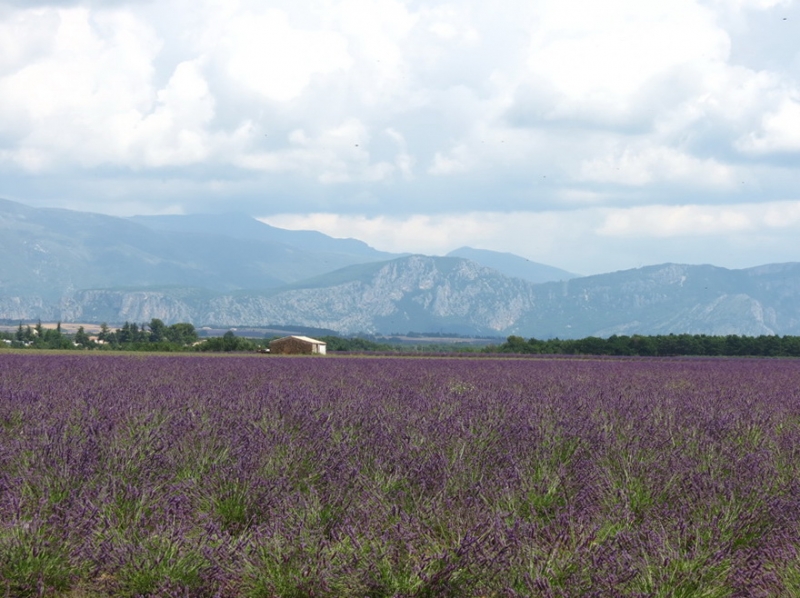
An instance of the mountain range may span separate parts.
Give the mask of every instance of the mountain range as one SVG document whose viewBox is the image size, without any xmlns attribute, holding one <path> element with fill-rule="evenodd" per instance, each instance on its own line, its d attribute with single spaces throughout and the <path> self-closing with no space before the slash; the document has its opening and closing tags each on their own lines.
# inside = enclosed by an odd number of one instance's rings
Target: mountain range
<svg viewBox="0 0 800 598">
<path fill-rule="evenodd" d="M 476 335 L 576 338 L 617 334 L 800 334 L 800 263 L 774 264 L 739 271 L 705 265 L 666 264 L 585 277 L 509 254 L 464 247 L 442 257 L 380 252 L 355 239 L 337 239 L 315 231 L 292 231 L 273 227 L 242 214 L 116 217 L 65 210 L 36 208 L 0 199 L 0 319 L 76 322 L 146 322 L 153 318 L 222 327 L 291 325 L 330 329 L 345 334 L 369 333 L 442 332 Z"/>
</svg>

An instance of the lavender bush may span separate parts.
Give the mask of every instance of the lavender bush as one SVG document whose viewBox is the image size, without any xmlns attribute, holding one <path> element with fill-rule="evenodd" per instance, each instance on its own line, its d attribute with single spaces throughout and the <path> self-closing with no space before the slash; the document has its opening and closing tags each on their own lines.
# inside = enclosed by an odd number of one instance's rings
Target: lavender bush
<svg viewBox="0 0 800 598">
<path fill-rule="evenodd" d="M 9 596 L 436 596 L 800 596 L 800 362 L 744 360 L 626 360 L 315 358 L 0 354 L 0 593 Z"/>
</svg>

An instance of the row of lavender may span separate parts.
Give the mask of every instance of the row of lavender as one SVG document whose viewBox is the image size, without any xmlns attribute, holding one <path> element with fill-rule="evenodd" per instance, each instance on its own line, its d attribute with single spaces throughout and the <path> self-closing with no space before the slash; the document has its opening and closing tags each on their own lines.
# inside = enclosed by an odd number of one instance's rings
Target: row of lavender
<svg viewBox="0 0 800 598">
<path fill-rule="evenodd" d="M 743 360 L 492 360 L 365 358 L 150 357 L 0 354 L 0 585 L 4 595 L 315 596 L 800 596 L 800 362 Z"/>
</svg>

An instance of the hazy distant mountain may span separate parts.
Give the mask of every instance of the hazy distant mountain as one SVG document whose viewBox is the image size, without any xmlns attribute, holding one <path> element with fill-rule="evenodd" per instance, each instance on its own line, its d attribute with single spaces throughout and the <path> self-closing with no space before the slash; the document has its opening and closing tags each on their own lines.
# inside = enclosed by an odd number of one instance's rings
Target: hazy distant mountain
<svg viewBox="0 0 800 598">
<path fill-rule="evenodd" d="M 509 253 L 478 249 L 467 247 L 462 247 L 447 254 L 448 257 L 458 257 L 468 259 L 487 267 L 492 268 L 507 276 L 518 278 L 536 283 L 567 280 L 581 276 L 564 270 L 528 260 L 522 257 Z"/>
<path fill-rule="evenodd" d="M 288 245 L 309 252 L 318 252 L 352 257 L 364 261 L 371 261 L 391 259 L 400 255 L 377 251 L 362 241 L 354 239 L 344 239 L 334 238 L 317 231 L 297 231 L 283 229 L 271 226 L 244 214 L 229 213 L 222 214 L 162 215 L 135 216 L 127 219 L 157 231 L 172 231 L 210 235 L 223 235 L 228 237 Z"/>
<path fill-rule="evenodd" d="M 358 241 L 333 239 L 319 233 L 282 231 L 245 216 L 145 217 L 129 219 L 58 209 L 38 209 L 0 199 L 0 294 L 57 298 L 80 289 L 126 287 L 133 288 L 165 286 L 194 287 L 225 291 L 247 288 L 268 289 L 358 263 L 387 259 L 395 256 L 377 251 Z"/>
<path fill-rule="evenodd" d="M 800 334 L 800 263 L 776 264 L 742 270 L 670 264 L 539 284 L 500 273 L 521 265 L 517 256 L 464 248 L 455 252 L 473 258 L 410 256 L 391 259 L 356 240 L 337 240 L 318 233 L 283 231 L 244 216 L 119 218 L 62 210 L 36 209 L 0 199 L 0 318 L 15 320 L 145 322 L 157 317 L 168 323 L 187 321 L 199 325 L 238 326 L 292 325 L 329 329 L 344 333 L 447 332 L 481 335 L 576 338 L 592 335 L 676 333 L 739 334 Z M 545 267 L 544 274 L 566 278 L 570 273 Z"/>
</svg>

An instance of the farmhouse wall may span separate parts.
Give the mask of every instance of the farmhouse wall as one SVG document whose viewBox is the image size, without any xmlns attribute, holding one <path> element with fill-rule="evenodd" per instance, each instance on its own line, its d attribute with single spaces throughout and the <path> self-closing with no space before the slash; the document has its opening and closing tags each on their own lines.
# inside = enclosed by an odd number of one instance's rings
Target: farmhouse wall
<svg viewBox="0 0 800 598">
<path fill-rule="evenodd" d="M 270 341 L 270 352 L 274 354 L 326 354 L 326 343 L 308 338 L 291 336 Z"/>
</svg>

